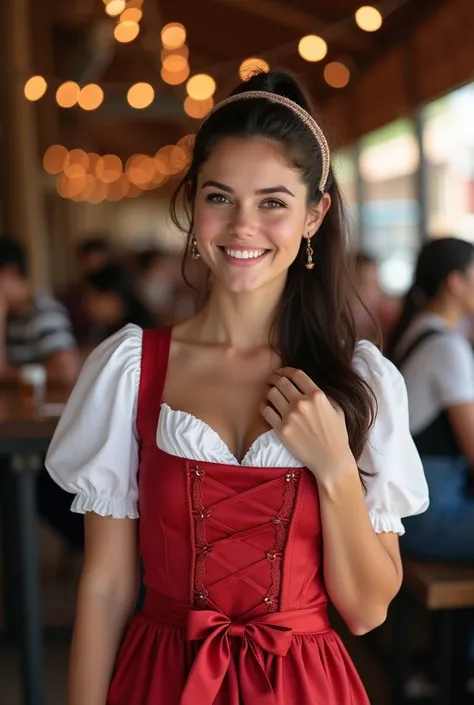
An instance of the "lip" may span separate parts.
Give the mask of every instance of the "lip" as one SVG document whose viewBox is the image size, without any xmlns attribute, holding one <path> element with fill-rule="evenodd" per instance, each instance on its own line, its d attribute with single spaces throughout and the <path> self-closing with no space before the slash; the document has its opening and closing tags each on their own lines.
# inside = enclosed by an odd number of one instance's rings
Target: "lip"
<svg viewBox="0 0 474 705">
<path fill-rule="evenodd" d="M 226 262 L 235 267 L 250 267 L 255 266 L 262 262 L 269 253 L 271 251 L 267 248 L 249 247 L 237 247 L 234 245 L 219 245 L 218 248 Z M 225 252 L 225 248 L 236 251 L 246 252 L 245 251 L 265 250 L 264 254 L 257 258 L 238 259 L 230 256 Z"/>
</svg>

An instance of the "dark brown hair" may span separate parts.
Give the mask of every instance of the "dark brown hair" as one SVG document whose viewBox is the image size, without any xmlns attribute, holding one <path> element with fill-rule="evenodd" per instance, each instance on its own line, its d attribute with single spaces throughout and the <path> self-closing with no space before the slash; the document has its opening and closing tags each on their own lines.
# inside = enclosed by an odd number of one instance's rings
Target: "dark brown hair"
<svg viewBox="0 0 474 705">
<path fill-rule="evenodd" d="M 413 282 L 411 287 L 404 299 L 400 316 L 389 337 L 387 347 L 387 354 L 396 364 L 396 354 L 398 345 L 407 330 L 416 316 L 422 312 L 428 303 L 438 295 L 451 273 L 456 272 L 465 273 L 474 260 L 474 248 L 471 243 L 457 238 L 442 238 L 426 243 L 421 249 L 417 260 Z"/>
<path fill-rule="evenodd" d="M 325 189 L 331 196 L 332 204 L 312 243 L 315 267 L 311 272 L 305 269 L 304 250 L 306 241 L 302 238 L 300 254 L 289 268 L 286 284 L 270 336 L 282 360 L 282 365 L 302 369 L 331 398 L 344 409 L 351 450 L 356 460 L 360 458 L 375 411 L 375 398 L 369 387 L 353 368 L 352 362 L 356 340 L 355 330 L 349 303 L 348 241 L 345 213 L 341 194 L 331 169 Z M 217 143 L 224 138 L 262 138 L 280 145 L 290 165 L 299 171 L 308 189 L 308 205 L 317 205 L 322 198 L 319 188 L 322 166 L 320 147 L 312 132 L 290 108 L 257 97 L 231 103 L 219 109 L 204 122 L 196 137 L 191 163 L 172 199 L 171 215 L 176 225 L 188 234 L 183 265 L 188 259 L 192 241 L 193 221 L 193 208 L 199 172 Z M 312 114 L 311 105 L 299 83 L 289 74 L 272 71 L 256 75 L 238 86 L 234 93 L 261 90 L 286 96 Z M 184 204 L 187 221 L 184 225 L 179 218 L 181 198 Z"/>
</svg>

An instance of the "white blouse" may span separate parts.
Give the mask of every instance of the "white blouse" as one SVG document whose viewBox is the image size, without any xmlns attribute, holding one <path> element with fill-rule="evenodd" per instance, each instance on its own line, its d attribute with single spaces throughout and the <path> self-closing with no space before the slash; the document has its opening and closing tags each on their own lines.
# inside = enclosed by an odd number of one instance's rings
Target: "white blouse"
<svg viewBox="0 0 474 705">
<path fill-rule="evenodd" d="M 92 511 L 103 516 L 110 515 L 117 518 L 138 518 L 138 486 L 137 481 L 139 440 L 136 429 L 136 418 L 142 344 L 142 328 L 129 324 L 104 342 L 90 355 L 61 417 L 46 457 L 46 466 L 51 476 L 63 489 L 76 495 L 71 510 L 82 513 Z M 367 478 L 366 506 L 375 531 L 404 533 L 401 518 L 423 512 L 428 506 L 428 490 L 421 462 L 409 432 L 407 398 L 404 382 L 398 371 L 371 343 L 364 341 L 357 345 L 354 358 L 354 367 L 370 386 L 377 398 L 378 411 L 365 448 L 359 461 L 359 467 L 373 475 Z M 174 410 L 162 403 L 156 437 L 158 447 L 170 454 L 189 459 L 235 465 L 239 463 L 216 432 L 202 421 L 185 412 Z M 274 431 L 270 430 L 256 439 L 240 464 L 245 467 L 302 467 L 280 440 Z"/>
</svg>

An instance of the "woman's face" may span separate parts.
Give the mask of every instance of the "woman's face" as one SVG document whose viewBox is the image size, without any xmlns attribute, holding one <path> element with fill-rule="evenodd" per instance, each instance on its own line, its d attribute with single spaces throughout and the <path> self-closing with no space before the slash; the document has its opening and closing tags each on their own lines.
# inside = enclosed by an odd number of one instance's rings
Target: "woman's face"
<svg viewBox="0 0 474 705">
<path fill-rule="evenodd" d="M 228 139 L 218 143 L 199 174 L 194 211 L 194 228 L 198 249 L 204 262 L 208 265 L 215 277 L 223 281 L 229 290 L 236 293 L 253 291 L 277 279 L 285 279 L 288 268 L 299 254 L 302 237 L 316 233 L 330 204 L 330 197 L 326 194 L 317 207 L 307 208 L 307 189 L 298 171 L 289 167 L 277 146 L 269 142 L 257 139 Z"/>
</svg>

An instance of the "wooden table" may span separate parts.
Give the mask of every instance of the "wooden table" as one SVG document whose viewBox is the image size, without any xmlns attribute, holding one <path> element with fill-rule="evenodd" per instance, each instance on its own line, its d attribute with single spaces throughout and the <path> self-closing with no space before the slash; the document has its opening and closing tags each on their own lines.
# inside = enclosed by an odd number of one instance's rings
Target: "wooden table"
<svg viewBox="0 0 474 705">
<path fill-rule="evenodd" d="M 52 409 L 52 415 L 38 413 L 21 401 L 17 390 L 0 390 L 0 455 L 2 459 L 0 466 L 0 498 L 2 509 L 3 558 L 5 581 L 5 599 L 7 627 L 16 638 L 20 653 L 21 682 L 23 688 L 25 705 L 45 705 L 42 627 L 36 523 L 36 472 L 42 468 L 43 456 L 47 449 L 57 424 L 60 408 Z M 48 395 L 48 402 L 65 403 L 68 393 L 59 391 Z"/>
</svg>

